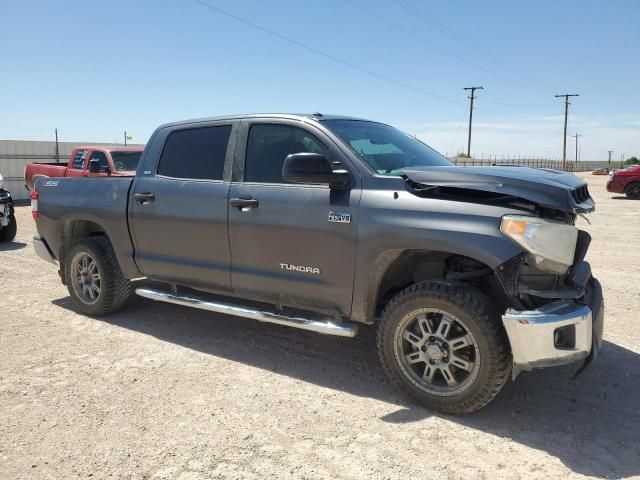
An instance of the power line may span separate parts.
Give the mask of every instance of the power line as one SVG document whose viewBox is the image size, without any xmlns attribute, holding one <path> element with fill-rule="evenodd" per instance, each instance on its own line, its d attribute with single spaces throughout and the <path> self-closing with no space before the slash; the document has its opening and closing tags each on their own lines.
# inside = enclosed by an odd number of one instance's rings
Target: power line
<svg viewBox="0 0 640 480">
<path fill-rule="evenodd" d="M 512 107 L 519 108 L 541 108 L 546 107 L 555 106 L 555 104 L 548 103 L 544 104 L 518 104 L 496 101 L 483 97 L 485 102 L 493 104 Z"/>
<path fill-rule="evenodd" d="M 530 74 L 525 74 L 520 70 L 494 54 L 468 40 L 457 32 L 428 14 L 422 9 L 414 5 L 408 0 L 390 0 L 395 4 L 437 30 L 458 42 L 463 44 L 469 48 L 484 56 L 498 67 L 503 68 L 507 68 L 529 83 L 534 79 Z"/>
<path fill-rule="evenodd" d="M 393 84 L 442 101 L 459 105 L 464 105 L 463 103 L 435 94 L 414 86 L 393 79 L 332 55 L 316 48 L 274 31 L 231 13 L 216 6 L 214 6 L 201 0 L 192 0 L 192 1 L 216 12 L 222 15 L 226 16 L 246 25 L 292 44 L 298 47 L 314 53 L 353 69 Z"/>
<path fill-rule="evenodd" d="M 457 60 L 467 65 L 484 71 L 488 73 L 504 79 L 504 78 L 496 72 L 474 63 L 460 56 L 443 49 L 424 38 L 414 33 L 363 7 L 350 0 L 342 0 L 346 3 L 350 5 L 354 8 L 373 18 L 406 35 L 434 48 L 440 52 Z"/>
<path fill-rule="evenodd" d="M 342 0 L 357 10 L 403 34 L 419 41 L 434 48 L 438 51 L 459 61 L 473 68 L 477 68 L 481 70 L 504 80 L 507 79 L 495 71 L 483 67 L 460 56 L 443 49 L 419 35 L 393 22 L 358 4 L 351 0 Z M 514 104 L 486 99 L 484 101 L 493 104 L 518 108 L 542 108 L 554 105 L 550 103 L 534 105 Z M 482 108 L 481 110 L 497 114 L 502 113 Z"/>
<path fill-rule="evenodd" d="M 467 157 L 471 158 L 470 151 L 471 142 L 472 122 L 472 118 L 473 110 L 475 95 L 475 91 L 483 88 L 481 85 L 476 87 L 464 87 L 464 90 L 470 91 L 470 102 L 469 119 L 468 138 Z"/>
</svg>

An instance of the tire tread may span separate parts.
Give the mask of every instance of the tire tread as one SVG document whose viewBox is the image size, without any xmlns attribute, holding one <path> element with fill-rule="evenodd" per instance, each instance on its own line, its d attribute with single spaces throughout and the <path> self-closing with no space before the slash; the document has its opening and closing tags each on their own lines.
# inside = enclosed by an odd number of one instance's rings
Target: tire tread
<svg viewBox="0 0 640 480">
<path fill-rule="evenodd" d="M 395 386 L 411 398 L 429 408 L 456 415 L 470 413 L 478 410 L 490 402 L 500 391 L 507 381 L 511 370 L 511 358 L 509 344 L 504 328 L 496 320 L 488 298 L 476 288 L 461 282 L 438 280 L 430 280 L 411 285 L 394 296 L 384 308 L 378 328 L 377 343 L 378 354 L 384 370 Z M 451 403 L 420 392 L 409 384 L 390 363 L 395 361 L 389 358 L 385 351 L 385 345 L 389 340 L 393 341 L 392 313 L 403 304 L 418 299 L 424 299 L 426 304 L 433 298 L 451 303 L 473 315 L 486 336 L 495 340 L 487 361 L 487 354 L 483 353 L 484 360 L 489 362 L 490 368 L 487 380 L 473 396 L 461 402 Z"/>
<path fill-rule="evenodd" d="M 69 292 L 74 303 L 82 313 L 98 316 L 114 312 L 120 309 L 131 295 L 132 289 L 131 282 L 123 276 L 116 257 L 110 242 L 106 237 L 97 236 L 82 239 L 75 243 L 66 256 L 65 275 L 68 280 L 67 285 Z M 73 288 L 70 271 L 72 259 L 76 250 L 87 247 L 91 250 L 90 254 L 95 255 L 101 271 L 101 293 L 105 295 L 94 305 L 88 305 L 77 299 Z"/>
</svg>

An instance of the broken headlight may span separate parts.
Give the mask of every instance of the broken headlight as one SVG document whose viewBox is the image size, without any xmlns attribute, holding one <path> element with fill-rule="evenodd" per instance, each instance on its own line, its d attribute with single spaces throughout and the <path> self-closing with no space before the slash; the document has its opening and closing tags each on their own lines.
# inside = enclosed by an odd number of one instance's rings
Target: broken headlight
<svg viewBox="0 0 640 480">
<path fill-rule="evenodd" d="M 540 269 L 559 274 L 565 274 L 568 268 L 573 263 L 578 233 L 578 228 L 565 223 L 551 221 L 536 217 L 520 215 L 507 215 L 502 218 L 500 230 L 530 253 L 531 262 Z"/>
</svg>

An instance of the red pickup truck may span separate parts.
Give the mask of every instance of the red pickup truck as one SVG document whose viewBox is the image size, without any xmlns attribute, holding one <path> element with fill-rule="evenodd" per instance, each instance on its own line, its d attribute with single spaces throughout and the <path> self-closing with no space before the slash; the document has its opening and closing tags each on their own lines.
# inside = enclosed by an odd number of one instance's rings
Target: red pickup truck
<svg viewBox="0 0 640 480">
<path fill-rule="evenodd" d="M 607 191 L 615 193 L 624 193 L 630 199 L 640 200 L 640 166 L 636 166 L 625 169 L 616 171 L 610 177 L 606 187 Z"/>
<path fill-rule="evenodd" d="M 74 149 L 66 165 L 57 163 L 30 163 L 25 166 L 25 184 L 28 190 L 32 190 L 36 178 L 46 177 L 97 176 L 111 175 L 116 176 L 134 176 L 139 160 L 144 147 L 104 146 L 79 146 Z M 95 170 L 90 171 L 90 162 L 95 160 Z"/>
</svg>

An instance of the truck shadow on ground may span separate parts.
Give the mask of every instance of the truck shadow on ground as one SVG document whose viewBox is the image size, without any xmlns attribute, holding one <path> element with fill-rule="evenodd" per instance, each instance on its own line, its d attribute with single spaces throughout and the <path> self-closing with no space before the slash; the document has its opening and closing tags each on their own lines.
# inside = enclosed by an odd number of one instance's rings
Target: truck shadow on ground
<svg viewBox="0 0 640 480">
<path fill-rule="evenodd" d="M 125 328 L 191 349 L 355 395 L 373 398 L 399 406 L 398 410 L 379 419 L 380 421 L 400 424 L 418 422 L 435 415 L 467 427 L 477 429 L 545 452 L 559 459 L 574 472 L 595 477 L 626 478 L 640 475 L 640 354 L 606 341 L 598 360 L 576 380 L 570 380 L 576 366 L 551 369 L 522 374 L 515 384 L 510 382 L 493 402 L 477 413 L 461 417 L 439 415 L 412 404 L 387 384 L 376 357 L 374 328 L 364 328 L 355 339 L 338 338 L 165 304 L 134 297 L 122 311 L 96 320 Z M 53 301 L 56 306 L 72 309 L 69 297 Z"/>
</svg>

